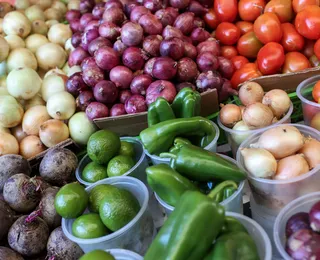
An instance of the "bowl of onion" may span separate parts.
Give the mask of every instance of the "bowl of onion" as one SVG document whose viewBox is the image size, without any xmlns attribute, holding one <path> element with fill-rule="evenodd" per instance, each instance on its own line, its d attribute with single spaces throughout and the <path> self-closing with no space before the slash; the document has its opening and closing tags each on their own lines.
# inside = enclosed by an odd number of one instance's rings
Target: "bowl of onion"
<svg viewBox="0 0 320 260">
<path fill-rule="evenodd" d="M 222 107 L 217 121 L 220 128 L 225 132 L 234 157 L 235 157 L 240 144 L 251 135 L 261 130 L 267 129 L 269 126 L 285 123 L 291 123 L 290 117 L 293 111 L 293 105 L 286 92 L 280 89 L 274 89 L 264 94 L 263 88 L 257 83 L 253 82 L 248 82 L 241 86 L 239 93 L 239 98 L 242 104 L 243 105 L 227 104 Z"/>
<path fill-rule="evenodd" d="M 256 133 L 251 136 L 240 145 L 237 154 L 237 161 L 240 168 L 244 169 L 247 173 L 249 183 L 252 194 L 255 201 L 266 214 L 273 215 L 277 215 L 284 206 L 293 200 L 308 193 L 314 192 L 319 190 L 320 180 L 320 132 L 308 126 L 297 124 L 282 124 L 280 125 L 275 125 L 268 129 Z"/>
</svg>

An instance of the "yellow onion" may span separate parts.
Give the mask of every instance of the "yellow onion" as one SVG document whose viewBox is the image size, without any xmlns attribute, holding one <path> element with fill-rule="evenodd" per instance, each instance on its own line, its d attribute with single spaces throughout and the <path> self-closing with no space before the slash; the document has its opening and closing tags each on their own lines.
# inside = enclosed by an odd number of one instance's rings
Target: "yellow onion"
<svg viewBox="0 0 320 260">
<path fill-rule="evenodd" d="M 265 127 L 271 125 L 273 118 L 273 114 L 270 108 L 267 107 L 267 106 L 257 102 L 250 105 L 245 108 L 243 114 L 243 119 L 246 124 L 251 128 L 260 128 Z"/>
<path fill-rule="evenodd" d="M 6 133 L 0 133 L 0 156 L 7 154 L 19 154 L 19 146 L 18 142 L 14 136 L 10 134 Z"/>
<path fill-rule="evenodd" d="M 5 38 L 7 42 L 9 45 L 9 47 L 11 51 L 17 48 L 23 48 L 25 47 L 25 43 L 23 39 L 17 35 L 8 35 L 6 36 L 5 37 Z"/>
<path fill-rule="evenodd" d="M 63 47 L 68 39 L 71 38 L 72 34 L 72 32 L 69 26 L 69 25 L 64 24 L 60 23 L 51 26 L 48 32 L 48 38 L 50 42 L 58 44 Z"/>
<path fill-rule="evenodd" d="M 226 126 L 231 128 L 238 122 L 242 119 L 241 110 L 239 106 L 232 104 L 225 104 L 221 109 L 219 115 L 221 123 Z"/>
<path fill-rule="evenodd" d="M 30 5 L 29 0 L 16 0 L 15 3 L 15 5 L 14 5 L 16 9 L 23 9 L 23 10 L 27 9 Z"/>
<path fill-rule="evenodd" d="M 59 67 L 57 68 L 62 68 L 66 61 L 67 57 L 66 53 L 62 47 L 57 44 L 53 43 L 47 43 L 38 48 L 36 52 L 36 56 L 38 61 L 38 64 L 40 68 L 47 71 L 54 68 Z"/>
<path fill-rule="evenodd" d="M 29 49 L 25 48 L 17 48 L 13 50 L 12 50 L 9 55 L 7 61 L 7 68 L 9 72 L 15 69 L 26 67 L 30 68 L 34 70 L 37 70 L 37 66 L 38 66 L 36 57 L 35 56 Z"/>
<path fill-rule="evenodd" d="M 3 95 L 5 96 L 0 96 L 0 126 L 7 128 L 10 128 L 16 126 L 21 123 L 22 118 L 24 113 L 22 106 L 18 103 L 14 97 Z"/>
<path fill-rule="evenodd" d="M 31 135 L 26 137 L 20 142 L 20 153 L 24 158 L 28 159 L 33 157 L 46 150 L 46 148 L 43 144 L 38 136 L 35 136 Z"/>
<path fill-rule="evenodd" d="M 28 36 L 25 41 L 26 45 L 26 48 L 30 50 L 32 53 L 36 53 L 37 49 L 43 45 L 49 42 L 49 41 L 44 35 L 38 34 L 33 34 L 29 36 Z"/>
<path fill-rule="evenodd" d="M 274 177 L 275 180 L 288 180 L 288 179 L 296 177 L 306 173 L 309 171 L 309 166 L 303 154 L 295 154 L 297 155 L 292 155 L 284 158 L 278 161 L 278 165 L 276 174 Z"/>
<path fill-rule="evenodd" d="M 24 38 L 29 35 L 29 34 L 31 30 L 31 23 L 27 17 L 23 14 L 17 11 L 14 11 L 7 14 L 6 15 L 3 20 L 3 31 L 8 35 L 17 35 L 23 38 Z"/>
<path fill-rule="evenodd" d="M 0 4 L 0 17 L 2 17 L 2 18 L 8 13 L 14 10 L 14 9 L 9 3 L 1 1 Z"/>
<path fill-rule="evenodd" d="M 59 120 L 54 119 L 50 119 L 42 124 L 40 127 L 39 135 L 40 139 L 44 145 L 48 147 L 52 147 L 65 140 L 69 137 L 69 130 L 66 124 Z"/>
<path fill-rule="evenodd" d="M 24 109 L 27 110 L 31 108 L 32 107 L 40 105 L 41 106 L 45 106 L 46 104 L 46 103 L 42 98 L 40 95 L 41 94 L 37 94 L 32 98 L 30 99 L 25 101 Z"/>
<path fill-rule="evenodd" d="M 0 18 L 0 34 L 4 33 L 3 32 L 3 18 Z"/>
<path fill-rule="evenodd" d="M 0 35 L 0 62 L 4 61 L 8 56 L 9 52 L 9 48 L 10 48 L 8 43 L 3 36 Z"/>
<path fill-rule="evenodd" d="M 48 101 L 48 99 L 56 93 L 61 92 L 66 90 L 65 87 L 66 82 L 68 78 L 63 75 L 62 76 L 53 74 L 46 77 L 44 79 L 42 83 L 41 90 L 41 94 L 42 98 L 46 101 Z"/>
<path fill-rule="evenodd" d="M 32 27 L 31 32 L 34 34 L 41 34 L 45 36 L 46 36 L 48 31 L 48 26 L 45 21 L 40 20 L 36 20 L 32 22 Z"/>
<path fill-rule="evenodd" d="M 320 164 L 320 143 L 319 141 L 312 138 L 307 138 L 303 146 L 298 152 L 302 154 L 303 154 L 309 165 L 311 169 L 312 169 Z"/>
<path fill-rule="evenodd" d="M 49 6 L 50 8 L 52 4 L 52 0 L 35 0 L 34 3 L 35 4 L 39 5 L 42 9 L 43 10 L 45 10 L 49 8 Z"/>
<path fill-rule="evenodd" d="M 67 8 L 65 4 L 60 1 L 56 0 L 58 1 L 54 1 L 51 6 L 51 7 L 60 11 L 60 13 L 61 11 L 63 15 L 66 14 L 67 10 Z"/>
<path fill-rule="evenodd" d="M 247 106 L 254 103 L 259 102 L 261 103 L 264 95 L 264 91 L 260 84 L 259 84 L 255 82 L 246 82 L 248 83 L 244 83 L 239 90 L 239 98 L 241 102 L 244 106 Z"/>
<path fill-rule="evenodd" d="M 58 10 L 53 8 L 49 8 L 44 11 L 44 12 L 46 20 L 54 20 L 61 21 L 63 17 L 63 13 L 62 13 Z"/>
<path fill-rule="evenodd" d="M 289 97 L 287 93 L 283 90 L 279 89 L 275 89 L 266 93 L 262 101 L 263 104 L 268 106 L 272 111 L 274 115 L 275 116 L 279 119 L 285 115 L 288 111 L 290 107 L 291 102 Z"/>
<path fill-rule="evenodd" d="M 63 91 L 64 92 L 60 92 L 56 93 L 50 97 L 47 101 L 47 110 L 50 116 L 55 119 L 62 120 L 66 120 L 70 118 L 75 112 L 76 108 L 76 104 L 75 99 L 70 93 Z"/>
<path fill-rule="evenodd" d="M 59 23 L 59 21 L 54 19 L 50 20 L 48 20 L 45 22 L 48 28 L 48 29 L 52 26 Z"/>
<path fill-rule="evenodd" d="M 20 123 L 19 125 L 14 127 L 11 129 L 12 135 L 16 138 L 19 143 L 28 135 L 23 131 L 22 126 Z"/>
<path fill-rule="evenodd" d="M 41 124 L 50 119 L 50 117 L 45 106 L 37 105 L 39 106 L 34 106 L 27 110 L 24 115 L 22 122 L 22 128 L 24 132 L 28 135 L 38 135 L 39 133 L 39 129 Z"/>
<path fill-rule="evenodd" d="M 43 11 L 39 5 L 32 5 L 25 10 L 25 14 L 28 19 L 32 22 L 36 20 L 41 20 L 45 21 L 45 16 Z"/>
<path fill-rule="evenodd" d="M 250 129 L 245 123 L 245 122 L 241 120 L 242 121 L 237 122 L 232 129 L 232 130 L 239 131 L 239 133 L 231 133 L 231 136 L 234 142 L 238 145 L 239 145 L 246 139 L 250 136 L 250 133 L 241 133 L 241 131 L 249 131 Z"/>
<path fill-rule="evenodd" d="M 78 10 L 80 9 L 80 0 L 70 0 L 68 3 L 68 10 L 73 10 L 71 9 Z"/>
<path fill-rule="evenodd" d="M 11 134 L 11 133 L 10 129 L 0 126 L 0 133 L 6 133 Z"/>
</svg>

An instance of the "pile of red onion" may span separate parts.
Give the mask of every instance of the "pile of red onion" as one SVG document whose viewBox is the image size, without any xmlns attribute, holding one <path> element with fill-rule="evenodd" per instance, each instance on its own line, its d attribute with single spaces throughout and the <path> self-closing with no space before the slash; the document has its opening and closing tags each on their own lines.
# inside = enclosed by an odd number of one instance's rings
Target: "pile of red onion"
<svg viewBox="0 0 320 260">
<path fill-rule="evenodd" d="M 77 97 L 78 110 L 85 111 L 90 119 L 136 113 L 147 111 L 147 107 L 160 96 L 172 102 L 179 90 L 185 87 L 190 87 L 202 92 L 212 89 L 218 89 L 220 102 L 224 100 L 231 94 L 235 94 L 229 81 L 235 70 L 230 60 L 220 56 L 220 44 L 204 29 L 205 23 L 201 18 L 207 11 L 206 6 L 210 1 L 170 0 L 169 4 L 165 6 L 168 1 L 154 0 L 135 1 L 123 4 L 121 0 L 109 0 L 108 2 L 95 4 L 93 0 L 81 0 L 80 9 L 67 11 L 66 18 L 73 32 L 72 45 L 76 48 L 71 53 L 68 60 L 69 66 L 81 66 L 82 72 L 77 72 L 70 77 L 67 83 L 67 90 Z"/>
</svg>

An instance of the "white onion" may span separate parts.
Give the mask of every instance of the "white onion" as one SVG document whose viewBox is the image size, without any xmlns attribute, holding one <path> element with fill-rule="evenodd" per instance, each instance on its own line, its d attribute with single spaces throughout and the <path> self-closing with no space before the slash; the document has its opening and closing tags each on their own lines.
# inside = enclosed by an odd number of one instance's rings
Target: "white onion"
<svg viewBox="0 0 320 260">
<path fill-rule="evenodd" d="M 48 43 L 43 45 L 37 50 L 36 55 L 38 62 L 39 67 L 47 71 L 54 68 L 59 67 L 57 68 L 62 68 L 66 61 L 67 57 L 66 53 L 62 47 L 57 44 L 53 43 Z"/>
<path fill-rule="evenodd" d="M 23 39 L 17 35 L 9 35 L 5 36 L 5 38 L 9 45 L 11 52 L 14 49 L 19 48 L 23 48 L 25 47 L 25 43 Z"/>
<path fill-rule="evenodd" d="M 27 110 L 24 115 L 22 122 L 22 128 L 24 132 L 28 135 L 38 135 L 39 133 L 39 129 L 41 124 L 50 119 L 50 117 L 45 106 L 37 105 L 39 106 L 34 106 Z"/>
<path fill-rule="evenodd" d="M 73 10 L 71 9 L 78 10 L 80 9 L 80 0 L 70 0 L 68 3 L 68 10 Z"/>
<path fill-rule="evenodd" d="M 232 128 L 236 123 L 240 121 L 242 117 L 241 113 L 241 109 L 237 105 L 231 104 L 227 104 L 223 106 L 220 111 L 219 116 L 222 124 L 228 127 Z"/>
<path fill-rule="evenodd" d="M 12 133 L 12 135 L 16 138 L 19 143 L 23 140 L 21 139 L 24 139 L 27 135 L 24 131 L 23 133 L 22 126 L 20 123 L 18 126 L 16 126 L 11 129 Z"/>
<path fill-rule="evenodd" d="M 16 99 L 11 96 L 9 96 L 3 95 L 5 96 L 0 96 L 0 126 L 4 127 L 9 128 L 16 126 L 21 123 L 23 116 L 24 112 L 22 107 L 16 100 Z"/>
<path fill-rule="evenodd" d="M 71 38 L 72 34 L 72 32 L 69 26 L 69 25 L 64 24 L 60 23 L 51 26 L 48 32 L 48 38 L 50 42 L 58 44 L 63 47 L 68 39 Z"/>
<path fill-rule="evenodd" d="M 6 133 L 11 134 L 11 133 L 10 129 L 0 126 L 0 133 Z"/>
<path fill-rule="evenodd" d="M 63 14 L 58 10 L 53 8 L 49 8 L 44 11 L 44 12 L 46 20 L 54 20 L 61 21 L 63 17 Z"/>
<path fill-rule="evenodd" d="M 7 89 L 6 78 L 7 78 L 6 76 L 2 76 L 1 78 L 0 76 L 0 95 L 10 95 Z"/>
<path fill-rule="evenodd" d="M 292 155 L 282 159 L 278 161 L 278 165 L 276 174 L 274 177 L 275 180 L 285 180 L 299 176 L 308 172 L 309 170 L 309 166 L 303 155 L 304 154 L 295 154 L 297 155 Z"/>
<path fill-rule="evenodd" d="M 231 130 L 240 131 L 240 133 L 232 133 L 231 136 L 234 142 L 238 145 L 239 145 L 250 136 L 250 133 L 242 134 L 241 131 L 249 131 L 250 129 L 245 123 L 242 119 L 241 121 L 237 122 Z"/>
<path fill-rule="evenodd" d="M 55 69 L 52 69 L 46 72 L 46 74 L 44 76 L 45 79 L 47 76 L 54 75 L 64 76 L 64 75 L 66 76 L 65 72 L 62 70 L 57 68 L 53 68 Z"/>
<path fill-rule="evenodd" d="M 8 56 L 9 52 L 9 48 L 10 48 L 8 43 L 3 36 L 0 35 L 0 62 L 4 61 Z"/>
<path fill-rule="evenodd" d="M 299 151 L 299 153 L 303 154 L 309 165 L 311 169 L 319 165 L 320 163 L 320 143 L 319 141 L 312 138 L 307 138 L 303 146 Z"/>
<path fill-rule="evenodd" d="M 15 3 L 15 5 L 14 5 L 16 9 L 23 9 L 23 10 L 27 9 L 30 5 L 29 0 L 16 0 Z"/>
<path fill-rule="evenodd" d="M 69 130 L 66 124 L 59 120 L 53 119 L 52 119 L 43 123 L 40 127 L 39 135 L 41 142 L 48 147 L 52 147 L 65 140 L 69 137 Z"/>
<path fill-rule="evenodd" d="M 241 102 L 244 106 L 247 106 L 254 103 L 259 102 L 261 103 L 264 95 L 264 91 L 260 84 L 259 84 L 255 82 L 246 82 L 248 83 L 244 83 L 239 90 L 239 98 Z"/>
<path fill-rule="evenodd" d="M 17 35 L 23 38 L 25 38 L 30 33 L 31 29 L 31 24 L 28 18 L 23 14 L 17 11 L 13 11 L 5 15 L 4 19 L 3 20 L 3 31 L 4 31 L 6 35 Z"/>
<path fill-rule="evenodd" d="M 24 138 L 20 143 L 20 153 L 24 158 L 28 159 L 33 157 L 46 150 L 46 148 L 43 144 L 38 136 L 32 136 L 32 135 Z"/>
<path fill-rule="evenodd" d="M 67 8 L 65 4 L 60 1 L 56 0 L 58 1 L 54 1 L 51 6 L 53 8 L 58 10 L 64 14 L 67 12 Z"/>
<path fill-rule="evenodd" d="M 243 119 L 246 124 L 251 128 L 260 128 L 265 127 L 271 125 L 273 118 L 273 114 L 270 108 L 265 105 L 262 104 L 257 102 L 250 105 L 245 108 L 243 114 Z"/>
<path fill-rule="evenodd" d="M 274 115 L 275 116 L 279 119 L 286 114 L 290 107 L 291 102 L 289 97 L 287 93 L 283 90 L 279 89 L 275 89 L 266 93 L 262 101 L 263 104 L 268 106 L 272 111 Z"/>
<path fill-rule="evenodd" d="M 37 65 L 37 60 L 34 54 L 29 49 L 25 48 L 17 48 L 13 50 L 12 50 L 9 55 L 7 61 L 7 68 L 9 72 L 15 69 L 26 67 L 30 68 L 34 70 L 37 70 L 38 64 Z"/>
<path fill-rule="evenodd" d="M 13 97 L 26 100 L 30 99 L 36 95 L 39 91 L 41 87 L 41 79 L 35 70 L 34 70 L 30 68 L 18 68 L 20 69 L 15 69 L 10 72 L 7 78 L 7 87 L 8 91 Z"/>
<path fill-rule="evenodd" d="M 52 20 L 48 20 L 45 22 L 48 28 L 48 29 L 52 26 L 59 23 L 60 22 L 54 19 L 50 19 Z"/>
<path fill-rule="evenodd" d="M 36 20 L 41 20 L 45 21 L 45 16 L 43 11 L 39 5 L 32 5 L 25 10 L 25 14 L 28 19 L 32 22 Z"/>
<path fill-rule="evenodd" d="M 0 61 L 0 77 L 6 76 L 7 74 L 7 65 L 6 61 L 2 61 L 1 63 Z"/>
<path fill-rule="evenodd" d="M 72 44 L 71 42 L 71 38 L 70 38 L 65 42 L 65 46 L 64 47 L 68 55 L 75 49 Z"/>
<path fill-rule="evenodd" d="M 18 142 L 13 135 L 6 133 L 0 133 L 0 156 L 7 154 L 19 154 L 19 146 Z"/>
<path fill-rule="evenodd" d="M 32 22 L 32 31 L 30 31 L 34 34 L 41 34 L 45 36 L 47 35 L 48 29 L 49 29 L 47 24 L 45 24 L 47 23 L 41 20 L 36 20 Z"/>
<path fill-rule="evenodd" d="M 37 49 L 43 45 L 49 42 L 49 41 L 44 35 L 40 34 L 33 34 L 29 36 L 28 36 L 25 41 L 26 47 L 28 49 L 33 53 L 36 53 Z"/>
<path fill-rule="evenodd" d="M 76 104 L 75 99 L 70 93 L 66 92 L 58 92 L 51 96 L 47 101 L 47 110 L 50 116 L 55 119 L 64 120 L 69 119 L 75 112 L 76 108 Z"/>
<path fill-rule="evenodd" d="M 34 97 L 30 99 L 25 101 L 25 105 L 24 106 L 25 110 L 27 110 L 31 108 L 32 107 L 40 105 L 45 106 L 46 104 L 46 103 L 42 98 L 39 93 L 34 96 Z"/>
<path fill-rule="evenodd" d="M 41 90 L 41 94 L 43 99 L 46 101 L 55 94 L 66 90 L 65 88 L 66 80 L 68 80 L 64 78 L 59 76 L 60 75 L 50 75 L 46 77 L 45 77 L 42 83 Z"/>
</svg>

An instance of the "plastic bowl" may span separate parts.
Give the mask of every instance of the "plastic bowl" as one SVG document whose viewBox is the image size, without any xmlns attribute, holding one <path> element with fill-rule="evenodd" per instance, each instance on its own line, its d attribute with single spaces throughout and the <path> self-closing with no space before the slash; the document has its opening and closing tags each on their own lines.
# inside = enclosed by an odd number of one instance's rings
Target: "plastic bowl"
<svg viewBox="0 0 320 260">
<path fill-rule="evenodd" d="M 240 214 L 232 212 L 226 212 L 226 216 L 230 216 L 235 218 L 244 225 L 248 232 L 255 242 L 257 247 L 260 259 L 261 260 L 271 260 L 273 259 L 272 254 L 272 249 L 270 240 L 267 234 L 259 224 L 250 218 Z"/>
<path fill-rule="evenodd" d="M 286 242 L 285 234 L 285 230 L 286 224 L 289 218 L 293 215 L 299 212 L 309 212 L 311 208 L 316 202 L 320 201 L 320 192 L 314 192 L 316 193 L 311 193 L 303 196 L 291 202 L 283 208 L 277 217 L 274 226 L 273 234 L 275 243 L 277 248 L 283 259 L 288 260 L 292 259 L 286 252 L 284 247 Z"/>
<path fill-rule="evenodd" d="M 228 198 L 222 202 L 220 204 L 224 206 L 227 211 L 235 212 L 238 213 L 243 214 L 243 203 L 242 199 L 243 191 L 245 185 L 245 181 L 242 181 L 239 186 L 237 191 Z M 155 196 L 159 203 L 163 208 L 167 216 L 171 214 L 174 209 L 174 207 L 170 205 L 165 202 L 155 193 Z M 227 156 L 220 154 L 218 154 L 222 157 L 226 159 L 235 164 L 237 164 L 237 162 L 233 159 Z"/>
<path fill-rule="evenodd" d="M 123 141 L 129 142 L 134 144 L 135 156 L 134 160 L 135 158 L 136 163 L 131 169 L 121 176 L 131 176 L 139 179 L 147 185 L 145 170 L 148 166 L 148 162 L 141 142 L 138 139 L 130 137 L 121 137 L 120 140 Z M 81 160 L 76 170 L 76 177 L 78 181 L 82 184 L 86 186 L 89 186 L 93 184 L 82 179 L 82 172 L 87 164 L 88 164 L 93 161 L 86 154 Z"/>
<path fill-rule="evenodd" d="M 216 134 L 216 135 L 211 143 L 208 144 L 204 149 L 212 152 L 216 152 L 217 148 L 217 143 L 219 138 L 220 132 L 219 128 L 213 121 L 212 123 L 213 127 L 215 128 Z M 146 154 L 150 159 L 153 165 L 162 164 L 170 164 L 170 159 L 168 158 L 162 158 L 156 155 L 151 155 L 146 149 L 144 150 Z"/>
<path fill-rule="evenodd" d="M 250 187 L 254 199 L 261 208 L 261 210 L 270 215 L 276 216 L 284 206 L 293 200 L 303 195 L 320 190 L 319 189 L 320 183 L 320 165 L 319 165 L 307 173 L 292 179 L 286 180 L 273 180 L 253 177 L 250 173 L 247 174 Z M 262 131 L 251 136 L 241 144 L 237 153 L 237 160 L 239 167 L 245 170 L 243 159 L 243 157 L 239 151 L 243 148 L 249 148 L 251 144 L 256 143 L 261 135 L 264 131 Z M 308 126 L 297 124 L 286 124 L 288 125 L 295 126 L 305 136 L 310 136 L 320 141 L 320 132 Z"/>
<path fill-rule="evenodd" d="M 234 158 L 235 158 L 239 147 L 243 141 L 247 139 L 250 136 L 258 132 L 271 128 L 275 125 L 277 125 L 285 123 L 290 123 L 291 121 L 290 117 L 293 111 L 293 105 L 291 101 L 290 107 L 286 115 L 280 120 L 272 125 L 263 128 L 251 130 L 246 131 L 234 130 L 223 125 L 220 120 L 220 118 L 218 115 L 217 121 L 220 128 L 225 132 L 227 139 L 232 151 Z"/>
<path fill-rule="evenodd" d="M 105 179 L 97 182 L 86 188 L 88 193 L 96 186 L 102 184 L 108 184 L 113 185 L 119 188 L 125 189 L 132 193 L 138 199 L 141 208 L 137 215 L 125 226 L 117 231 L 102 237 L 91 239 L 84 239 L 78 238 L 72 235 L 72 225 L 75 219 L 62 219 L 62 229 L 67 238 L 78 244 L 85 253 L 86 253 L 96 249 L 106 250 L 104 249 L 120 248 L 127 249 L 135 252 L 143 256 L 151 243 L 156 231 L 155 230 L 152 218 L 148 208 L 149 195 L 147 187 L 139 180 L 135 178 L 126 176 L 119 176 Z M 90 212 L 87 209 L 86 212 Z"/>
<path fill-rule="evenodd" d="M 110 253 L 115 259 L 116 260 L 143 260 L 143 257 L 134 252 L 128 250 L 122 249 L 111 249 L 109 250 L 105 250 L 105 251 Z"/>
<path fill-rule="evenodd" d="M 318 130 L 320 130 L 320 123 L 316 124 L 316 122 L 312 122 L 312 119 L 316 117 L 315 121 L 320 121 L 320 104 L 317 103 L 312 101 L 313 100 L 312 95 L 313 84 L 320 80 L 320 75 L 317 75 L 303 81 L 298 85 L 296 92 L 299 99 L 301 100 L 304 119 L 305 124 L 310 126 L 310 125 Z"/>
</svg>

